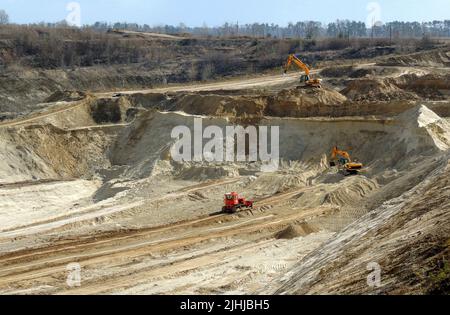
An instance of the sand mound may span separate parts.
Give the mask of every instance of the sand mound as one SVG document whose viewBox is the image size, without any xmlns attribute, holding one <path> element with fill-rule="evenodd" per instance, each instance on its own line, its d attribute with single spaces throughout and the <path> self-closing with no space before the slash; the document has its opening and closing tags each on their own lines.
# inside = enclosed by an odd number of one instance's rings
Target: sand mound
<svg viewBox="0 0 450 315">
<path fill-rule="evenodd" d="M 386 66 L 422 66 L 443 67 L 450 66 L 449 51 L 443 50 L 438 50 L 436 51 L 421 52 L 408 55 L 391 57 L 382 62 L 379 63 L 379 65 Z"/>
<path fill-rule="evenodd" d="M 346 97 L 335 91 L 326 88 L 318 89 L 299 88 L 284 90 L 273 95 L 256 95 L 252 94 L 236 95 L 236 92 L 213 91 L 202 93 L 185 93 L 172 95 L 156 94 L 129 96 L 130 101 L 133 106 L 138 106 L 168 111 L 181 111 L 193 115 L 202 115 L 220 117 L 232 117 L 242 119 L 250 117 L 277 116 L 275 117 L 307 117 L 325 115 L 329 116 L 330 108 L 338 107 L 346 101 Z"/>
<path fill-rule="evenodd" d="M 346 99 L 343 95 L 333 90 L 326 88 L 317 89 L 315 88 L 308 88 L 298 87 L 295 89 L 284 90 L 276 95 L 275 99 L 290 101 L 296 102 L 296 103 L 308 106 L 309 105 L 337 105 L 343 103 Z"/>
<path fill-rule="evenodd" d="M 378 189 L 379 185 L 374 181 L 368 179 L 364 177 L 359 178 L 355 177 L 350 179 L 353 183 L 347 187 L 340 187 L 326 194 L 323 200 L 323 204 L 332 205 L 337 205 L 342 206 L 356 204 L 360 203 L 362 199 L 366 197 Z"/>
<path fill-rule="evenodd" d="M 316 230 L 306 223 L 303 223 L 299 225 L 291 225 L 286 228 L 283 230 L 275 234 L 275 238 L 278 239 L 286 239 L 288 240 L 293 239 L 299 237 L 303 237 L 313 233 L 317 232 Z"/>
<path fill-rule="evenodd" d="M 160 93 L 136 94 L 126 96 L 132 107 L 127 115 L 128 120 L 131 120 L 144 110 L 149 109 L 161 111 L 174 112 L 178 111 L 193 115 L 220 117 L 227 117 L 230 121 L 246 125 L 255 125 L 264 117 L 287 117 L 298 118 L 321 117 L 382 116 L 396 116 L 415 106 L 415 101 L 419 98 L 412 91 L 404 98 L 405 93 L 395 86 L 403 81 L 389 80 L 390 88 L 389 92 L 395 96 L 396 100 L 391 102 L 381 102 L 376 98 L 381 94 L 382 99 L 387 99 L 385 89 L 368 99 L 373 101 L 358 102 L 348 101 L 345 96 L 335 91 L 326 88 L 320 89 L 307 89 L 301 88 L 287 89 L 280 92 L 255 95 L 247 92 L 238 96 L 236 91 L 207 91 L 198 93 L 180 94 L 164 94 Z M 444 104 L 440 105 L 432 104 L 432 108 L 440 115 L 445 117 L 450 115 L 448 107 Z M 354 97 L 361 97 L 358 91 L 360 89 L 359 85 L 353 93 Z M 392 88 L 396 90 L 397 94 L 392 93 Z"/>
<path fill-rule="evenodd" d="M 289 90 L 284 90 L 274 96 L 268 98 L 268 103 L 264 113 L 268 116 L 283 117 L 303 117 L 322 116 L 324 112 L 330 112 L 330 108 L 335 108 L 340 106 L 347 100 L 346 97 L 336 91 L 325 88 L 319 89 L 314 89 L 302 88 L 298 88 Z"/>
<path fill-rule="evenodd" d="M 367 76 L 382 75 L 387 75 L 395 73 L 398 70 L 389 68 L 377 67 L 365 68 L 361 68 L 354 66 L 334 66 L 325 68 L 320 72 L 321 76 L 331 78 L 362 78 Z"/>
<path fill-rule="evenodd" d="M 320 72 L 321 76 L 330 78 L 334 78 L 349 77 L 350 75 L 355 69 L 353 66 L 331 66 L 333 67 L 329 67 L 325 68 Z"/>
<path fill-rule="evenodd" d="M 408 92 L 401 89 L 397 86 L 393 80 L 389 79 L 382 80 L 378 79 L 361 79 L 357 80 L 351 81 L 345 89 L 340 92 L 353 101 L 364 102 L 371 102 L 384 101 L 386 102 L 396 100 L 416 100 L 419 98 L 414 93 Z"/>
<path fill-rule="evenodd" d="M 442 75 L 430 74 L 422 76 L 419 76 L 415 74 L 408 74 L 400 77 L 395 80 L 395 84 L 401 88 L 405 90 L 413 92 L 424 98 L 435 100 L 445 100 L 446 98 L 445 93 L 450 90 L 450 75 Z"/>
<path fill-rule="evenodd" d="M 176 108 L 187 113 L 197 115 L 220 116 L 232 116 L 253 115 L 262 116 L 266 103 L 264 98 L 256 97 L 212 95 L 189 94 L 181 97 L 181 98 L 176 104 Z"/>
<path fill-rule="evenodd" d="M 189 166 L 185 165 L 183 166 L 181 171 L 178 171 L 176 177 L 177 179 L 202 181 L 214 179 L 226 178 L 230 178 L 239 176 L 237 169 L 229 166 L 228 167 L 224 166 L 217 166 L 204 164 L 202 165 L 193 165 Z"/>
</svg>

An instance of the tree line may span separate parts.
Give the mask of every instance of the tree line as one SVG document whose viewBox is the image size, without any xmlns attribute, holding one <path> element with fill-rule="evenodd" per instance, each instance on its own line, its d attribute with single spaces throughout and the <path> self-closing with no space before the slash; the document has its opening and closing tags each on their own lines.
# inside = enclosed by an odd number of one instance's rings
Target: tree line
<svg viewBox="0 0 450 315">
<path fill-rule="evenodd" d="M 446 37 L 450 37 L 450 20 L 422 22 L 411 22 L 397 21 L 385 23 L 378 23 L 372 26 L 367 26 L 364 22 L 345 20 L 338 20 L 334 22 L 326 24 L 315 21 L 302 21 L 295 23 L 291 22 L 286 26 L 281 26 L 277 24 L 261 23 L 246 24 L 232 23 L 226 23 L 221 26 L 214 27 L 210 27 L 205 24 L 200 27 L 190 27 L 182 23 L 176 26 L 170 25 L 165 25 L 151 26 L 147 24 L 142 25 L 135 23 L 118 23 L 97 22 L 92 25 L 86 25 L 82 28 L 90 28 L 99 31 L 107 31 L 113 29 L 160 33 L 165 34 L 187 34 L 205 36 L 223 37 L 242 36 L 265 38 L 278 38 L 282 39 L 291 38 L 304 38 L 308 39 L 321 38 L 363 38 L 367 37 L 396 39 L 401 38 Z M 5 11 L 0 9 L 0 25 L 4 25 L 9 23 L 9 16 Z M 66 21 L 55 23 L 39 23 L 38 26 L 53 27 L 67 26 Z"/>
<path fill-rule="evenodd" d="M 315 21 L 303 21 L 295 23 L 290 23 L 286 26 L 281 26 L 276 24 L 260 23 L 247 24 L 229 23 L 216 27 L 210 27 L 205 24 L 200 27 L 189 27 L 182 23 L 177 26 L 170 25 L 158 26 L 141 25 L 134 23 L 114 23 L 96 22 L 91 27 L 98 30 L 119 29 L 147 32 L 151 32 L 167 34 L 187 34 L 220 37 L 244 36 L 265 38 L 269 37 L 282 39 L 291 38 L 304 38 L 308 39 L 319 38 L 363 38 L 367 37 L 382 38 L 411 38 L 434 37 L 450 37 L 450 20 L 425 22 L 421 23 L 417 22 L 410 22 L 396 21 L 383 24 L 377 24 L 372 27 L 368 27 L 364 22 L 345 20 L 338 20 L 334 22 L 326 24 Z"/>
</svg>

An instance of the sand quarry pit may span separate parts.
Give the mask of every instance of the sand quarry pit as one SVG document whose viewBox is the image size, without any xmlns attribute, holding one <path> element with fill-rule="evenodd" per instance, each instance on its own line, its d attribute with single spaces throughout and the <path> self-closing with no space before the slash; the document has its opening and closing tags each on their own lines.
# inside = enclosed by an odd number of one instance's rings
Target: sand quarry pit
<svg viewBox="0 0 450 315">
<path fill-rule="evenodd" d="M 438 284 L 419 275 L 439 272 L 439 261 L 448 256 L 450 199 L 449 171 L 450 123 L 422 104 L 390 105 L 389 115 L 380 115 L 386 107 L 356 107 L 348 103 L 347 97 L 333 90 L 305 91 L 294 87 L 269 93 L 241 90 L 136 92 L 112 97 L 85 96 L 81 99 L 54 103 L 46 112 L 0 124 L 0 293 L 25 294 L 139 294 L 354 293 L 431 292 Z M 266 173 L 261 162 L 175 162 L 171 155 L 175 140 L 170 136 L 173 128 L 182 125 L 192 129 L 199 118 L 204 127 L 215 126 L 222 128 L 235 124 L 280 127 L 279 169 Z M 345 176 L 329 166 L 330 150 L 336 144 L 365 164 L 364 170 L 357 176 Z M 255 208 L 228 215 L 220 213 L 224 194 L 234 190 L 255 201 Z M 375 289 L 367 286 L 367 264 L 375 261 L 381 265 L 386 275 L 384 286 Z M 77 263 L 81 270 L 81 286 L 67 286 L 67 265 Z"/>
</svg>

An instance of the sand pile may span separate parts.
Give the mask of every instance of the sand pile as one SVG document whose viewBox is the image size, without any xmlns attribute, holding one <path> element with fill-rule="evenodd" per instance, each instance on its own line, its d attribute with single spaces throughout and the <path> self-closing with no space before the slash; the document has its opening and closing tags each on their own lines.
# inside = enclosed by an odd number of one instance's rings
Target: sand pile
<svg viewBox="0 0 450 315">
<path fill-rule="evenodd" d="M 348 180 L 351 181 L 351 185 L 343 187 L 339 187 L 328 192 L 323 199 L 323 204 L 332 206 L 335 205 L 341 206 L 358 205 L 362 200 L 375 191 L 380 188 L 379 184 L 375 181 L 364 177 L 359 178 L 355 177 Z"/>
<path fill-rule="evenodd" d="M 212 95 L 190 95 L 185 97 L 177 103 L 177 109 L 191 114 L 221 116 L 230 116 L 241 117 L 246 115 L 253 116 L 299 117 L 320 116 L 321 112 L 326 110 L 326 106 L 338 106 L 347 100 L 344 96 L 335 91 L 324 88 L 322 89 L 311 89 L 298 87 L 300 88 L 284 90 L 274 95 L 268 95 L 259 97 L 251 96 L 242 96 L 238 97 L 234 96 Z"/>
<path fill-rule="evenodd" d="M 404 92 L 397 86 L 397 80 L 392 79 L 375 87 L 376 93 L 369 94 L 369 98 L 366 94 L 360 94 L 361 89 L 364 93 L 373 88 L 374 81 L 370 80 L 363 82 L 370 82 L 369 86 L 365 85 L 361 88 L 361 83 L 354 83 L 353 89 L 349 93 L 353 98 L 367 98 L 374 101 L 356 102 L 350 101 L 343 95 L 327 88 L 317 89 L 296 88 L 283 90 L 275 93 L 261 93 L 257 95 L 247 92 L 239 96 L 236 91 L 212 91 L 184 94 L 180 93 L 176 94 L 151 93 L 147 94 L 138 93 L 126 97 L 133 107 L 130 110 L 129 117 L 134 117 L 145 109 L 149 109 L 172 112 L 180 111 L 193 115 L 201 115 L 219 117 L 226 117 L 235 122 L 246 125 L 251 124 L 257 124 L 264 117 L 288 117 L 297 118 L 320 117 L 380 116 L 395 116 L 415 106 L 415 102 L 419 97 L 412 92 Z M 442 116 L 450 115 L 446 106 L 439 107 L 432 107 Z M 386 93 L 393 97 L 395 101 L 389 102 L 378 101 L 378 97 L 385 100 L 390 99 Z"/>
<path fill-rule="evenodd" d="M 351 78 L 353 79 L 367 77 L 365 76 L 386 75 L 392 74 L 397 71 L 396 69 L 386 68 L 381 67 L 361 68 L 354 66 L 334 66 L 325 68 L 320 72 L 321 76 L 329 78 L 343 78 L 341 79 Z"/>
<path fill-rule="evenodd" d="M 428 67 L 426 66 L 437 67 L 446 67 L 450 66 L 450 60 L 449 51 L 445 50 L 437 50 L 433 51 L 421 52 L 408 55 L 399 56 L 391 57 L 382 62 L 379 63 L 379 65 L 386 66 L 421 66 Z"/>
<path fill-rule="evenodd" d="M 442 100 L 446 99 L 445 93 L 450 91 L 450 75 L 444 75 L 428 74 L 423 76 L 419 76 L 415 74 L 408 74 L 400 77 L 395 80 L 395 84 L 401 88 L 405 90 L 413 92 L 422 97 L 433 100 Z"/>
<path fill-rule="evenodd" d="M 248 117 L 261 117 L 265 116 L 288 117 L 304 117 L 319 116 L 323 115 L 328 116 L 331 109 L 339 106 L 346 101 L 346 97 L 335 91 L 326 88 L 318 89 L 313 89 L 299 87 L 295 89 L 289 89 L 273 94 L 264 94 L 256 95 L 252 94 L 236 95 L 236 92 L 212 91 L 205 93 L 174 94 L 176 95 L 163 94 L 135 95 L 129 97 L 131 105 L 168 111 L 181 111 L 193 115 L 202 115 L 220 117 L 233 117 L 241 119 Z"/>
<path fill-rule="evenodd" d="M 274 96 L 269 97 L 265 113 L 268 116 L 283 117 L 304 117 L 321 116 L 325 113 L 329 113 L 331 108 L 337 108 L 347 100 L 345 96 L 335 91 L 326 88 L 318 89 L 302 88 L 300 87 L 295 89 L 284 90 Z"/>
<path fill-rule="evenodd" d="M 290 240 L 299 237 L 303 237 L 313 233 L 317 232 L 316 230 L 306 223 L 303 223 L 299 225 L 289 225 L 288 227 L 281 231 L 275 234 L 275 238 L 278 239 L 283 239 Z"/>
<path fill-rule="evenodd" d="M 282 91 L 276 95 L 276 99 L 297 102 L 297 103 L 306 105 L 306 106 L 315 104 L 318 105 L 324 104 L 325 105 L 330 104 L 330 105 L 334 104 L 335 105 L 342 104 L 346 99 L 343 95 L 333 90 L 326 88 L 317 89 L 315 88 L 308 88 L 298 87 L 295 89 L 291 89 Z"/>
<path fill-rule="evenodd" d="M 387 102 L 395 100 L 416 100 L 419 98 L 414 93 L 408 92 L 401 89 L 397 86 L 393 80 L 389 79 L 382 80 L 380 79 L 361 79 L 357 80 L 351 81 L 345 89 L 340 92 L 352 101 L 363 102 L 373 102 L 382 101 Z"/>
<path fill-rule="evenodd" d="M 331 66 L 333 67 L 329 67 L 325 68 L 320 72 L 321 76 L 325 77 L 334 78 L 348 77 L 352 74 L 355 69 L 353 66 Z"/>
<path fill-rule="evenodd" d="M 236 117 L 244 115 L 262 116 L 267 101 L 262 97 L 231 96 L 219 95 L 213 95 L 189 94 L 181 97 L 176 103 L 176 108 L 187 113 L 197 115 L 220 116 L 234 116 Z"/>
</svg>

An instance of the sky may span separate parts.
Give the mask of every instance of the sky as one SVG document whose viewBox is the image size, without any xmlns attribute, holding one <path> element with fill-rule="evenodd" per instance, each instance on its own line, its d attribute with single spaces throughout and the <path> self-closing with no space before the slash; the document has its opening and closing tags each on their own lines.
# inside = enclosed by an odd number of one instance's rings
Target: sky
<svg viewBox="0 0 450 315">
<path fill-rule="evenodd" d="M 75 1 L 59 0 L 0 0 L 0 9 L 4 10 L 9 14 L 11 22 L 22 24 L 40 22 L 55 22 L 67 19 L 79 24 L 91 24 L 97 21 L 112 22 L 125 22 L 147 24 L 152 26 L 169 24 L 176 25 L 183 23 L 189 26 L 217 26 L 227 22 L 237 22 L 241 24 L 259 22 L 279 24 L 283 26 L 291 22 L 311 20 L 327 23 L 340 19 L 347 19 L 367 22 L 375 20 L 383 22 L 387 22 L 395 20 L 410 21 L 450 20 L 450 0 L 380 0 L 376 1 L 366 0 L 81 0 Z M 76 5 L 69 4 L 76 1 Z"/>
</svg>

